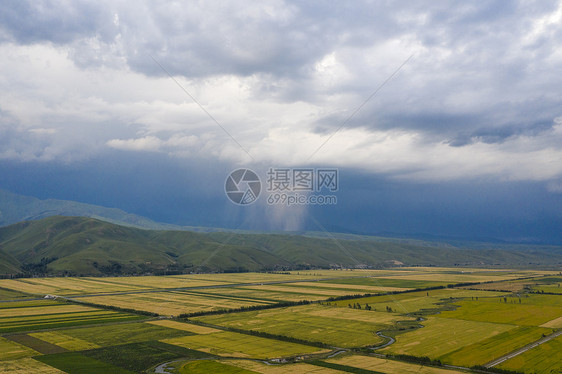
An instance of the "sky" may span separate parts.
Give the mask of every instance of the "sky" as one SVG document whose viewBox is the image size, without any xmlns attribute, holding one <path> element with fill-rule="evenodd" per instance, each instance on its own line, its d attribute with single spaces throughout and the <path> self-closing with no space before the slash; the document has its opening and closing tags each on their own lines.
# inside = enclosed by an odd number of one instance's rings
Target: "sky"
<svg viewBox="0 0 562 374">
<path fill-rule="evenodd" d="M 116 207 L 160 221 L 186 225 L 268 230 L 315 230 L 411 236 L 424 235 L 562 244 L 562 2 L 558 1 L 308 1 L 261 1 L 250 4 L 238 1 L 47 1 L 1 0 L 0 10 L 0 189 L 43 198 L 59 198 Z M 337 204 L 266 204 L 268 169 L 338 169 Z M 223 191 L 230 171 L 247 167 L 261 176 L 262 194 L 255 203 L 241 206 L 232 203 Z M 324 191 L 302 193 L 308 197 Z"/>
</svg>

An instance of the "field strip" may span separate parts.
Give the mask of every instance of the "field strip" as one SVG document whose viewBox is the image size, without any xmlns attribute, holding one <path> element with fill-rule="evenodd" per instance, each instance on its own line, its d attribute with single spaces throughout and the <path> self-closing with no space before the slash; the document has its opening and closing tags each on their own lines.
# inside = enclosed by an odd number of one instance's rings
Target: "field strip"
<svg viewBox="0 0 562 374">
<path fill-rule="evenodd" d="M 34 359 L 30 358 L 24 358 L 20 359 L 7 361 L 0 361 L 0 372 L 4 373 L 19 374 L 66 374 L 64 372 Z"/>
<path fill-rule="evenodd" d="M 66 349 L 59 346 L 46 341 L 40 339 L 36 337 L 25 334 L 15 334 L 11 335 L 6 335 L 5 338 L 12 341 L 28 347 L 42 354 L 62 353 L 67 351 Z"/>
<path fill-rule="evenodd" d="M 277 303 L 280 301 L 271 299 L 267 300 L 259 298 L 240 296 L 224 294 L 215 294 L 206 292 L 184 291 L 171 291 L 177 293 L 184 295 L 191 295 L 205 298 L 220 299 L 225 299 L 235 301 L 256 303 L 259 304 L 268 304 Z"/>
<path fill-rule="evenodd" d="M 196 334 L 208 334 L 217 332 L 221 332 L 223 330 L 220 330 L 208 327 L 192 324 L 169 320 L 158 320 L 154 321 L 150 321 L 146 322 L 154 325 L 176 329 L 184 331 L 192 332 Z"/>
<path fill-rule="evenodd" d="M 299 283 L 305 283 L 305 287 L 310 287 L 310 283 L 320 281 L 330 281 L 354 278 L 368 278 L 371 276 L 361 275 L 362 276 L 338 277 L 330 277 L 326 276 L 322 277 L 291 280 L 262 281 L 248 282 L 231 282 L 227 283 L 223 280 L 213 280 L 204 278 L 195 280 L 198 285 L 179 287 L 165 287 L 162 281 L 157 284 L 150 284 L 150 282 L 139 282 L 139 277 L 132 277 L 112 278 L 96 280 L 89 278 L 83 280 L 89 283 L 102 283 L 113 284 L 118 287 L 134 287 L 138 289 L 129 290 L 89 293 L 88 290 L 79 290 L 81 294 L 72 294 L 72 298 L 125 295 L 169 291 L 182 291 L 212 289 L 229 288 L 250 287 Z M 70 296 L 69 291 L 77 291 L 69 288 L 65 289 L 60 285 L 56 285 L 54 280 L 42 283 L 41 280 L 36 280 L 18 279 L 16 280 L 5 280 L 2 285 L 5 289 L 18 291 L 36 295 L 41 294 L 66 294 Z M 190 280 L 176 276 L 174 280 Z M 368 289 L 377 289 L 376 285 Z M 301 294 L 309 294 L 309 292 L 304 292 Z M 318 296 L 321 292 L 315 294 Z M 347 289 L 344 285 L 342 288 Z"/>
<path fill-rule="evenodd" d="M 554 328 L 562 328 L 562 316 L 547 322 L 539 326 L 539 327 Z"/>
<path fill-rule="evenodd" d="M 314 289 L 340 291 L 356 294 L 360 291 L 381 292 L 387 292 L 400 291 L 413 290 L 413 288 L 397 287 L 390 287 L 374 285 L 371 286 L 367 285 L 360 285 L 346 284 L 330 283 L 308 282 L 302 282 L 298 284 L 286 284 L 288 285 L 281 284 L 280 286 L 297 288 L 298 287 Z"/>
<path fill-rule="evenodd" d="M 561 335 L 562 335 L 562 330 L 558 331 L 553 333 L 545 337 L 540 339 L 537 341 L 523 347 L 515 351 L 503 356 L 484 365 L 487 369 L 495 366 L 514 357 L 551 340 Z"/>
</svg>

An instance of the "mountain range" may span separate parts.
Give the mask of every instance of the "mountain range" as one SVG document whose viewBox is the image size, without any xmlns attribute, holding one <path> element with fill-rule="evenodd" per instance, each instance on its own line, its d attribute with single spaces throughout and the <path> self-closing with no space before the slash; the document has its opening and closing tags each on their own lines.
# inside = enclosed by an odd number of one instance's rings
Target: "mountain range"
<svg viewBox="0 0 562 374">
<path fill-rule="evenodd" d="M 562 262 L 562 249 L 558 247 L 515 249 L 462 249 L 450 246 L 437 246 L 378 240 L 325 238 L 320 238 L 294 234 L 271 234 L 216 232 L 203 233 L 199 232 L 164 230 L 150 230 L 124 226 L 88 217 L 53 216 L 38 220 L 21 222 L 0 228 L 0 274 L 5 276 L 58 275 L 94 275 L 165 274 L 194 272 L 249 271 L 279 270 L 324 267 L 381 267 L 401 265 L 416 266 L 510 266 L 514 267 L 541 266 L 560 266 Z"/>
</svg>

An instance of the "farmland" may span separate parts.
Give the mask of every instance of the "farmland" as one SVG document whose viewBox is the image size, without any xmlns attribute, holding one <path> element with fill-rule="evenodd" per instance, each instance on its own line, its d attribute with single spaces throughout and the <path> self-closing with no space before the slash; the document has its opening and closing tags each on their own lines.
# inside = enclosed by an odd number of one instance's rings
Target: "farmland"
<svg viewBox="0 0 562 374">
<path fill-rule="evenodd" d="M 339 308 L 328 308 L 317 305 L 307 305 L 287 308 L 213 316 L 198 317 L 193 319 L 195 320 L 222 326 L 233 327 L 248 330 L 253 330 L 293 337 L 299 339 L 322 342 L 339 347 L 368 346 L 379 344 L 384 340 L 375 334 L 378 331 L 391 328 L 396 321 L 406 319 L 396 314 Z"/>
<path fill-rule="evenodd" d="M 379 372 L 388 373 L 443 373 L 456 371 L 439 365 L 446 364 L 467 367 L 483 365 L 552 333 L 562 327 L 562 295 L 544 292 L 539 287 L 557 288 L 556 273 L 494 269 L 397 268 L 381 270 L 318 270 L 277 273 L 201 274 L 167 276 L 84 278 L 30 278 L 0 280 L 0 372 L 43 373 L 118 373 L 153 372 L 160 364 L 169 373 L 205 372 L 258 373 L 300 372 L 305 373 Z M 557 354 L 562 343 L 559 336 L 499 364 L 497 368 L 533 372 L 548 372 L 561 369 Z M 424 363 L 403 361 L 401 354 L 419 361 L 426 356 Z"/>
</svg>

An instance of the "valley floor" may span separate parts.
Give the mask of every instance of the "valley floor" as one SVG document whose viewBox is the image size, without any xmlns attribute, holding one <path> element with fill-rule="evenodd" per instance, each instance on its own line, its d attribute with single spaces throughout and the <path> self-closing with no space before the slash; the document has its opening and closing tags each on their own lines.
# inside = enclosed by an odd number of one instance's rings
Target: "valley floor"
<svg viewBox="0 0 562 374">
<path fill-rule="evenodd" d="M 133 372 L 180 373 L 215 372 L 238 373 L 441 373 L 499 369 L 533 373 L 562 372 L 562 274 L 550 271 L 491 269 L 401 267 L 382 270 L 321 270 L 275 273 L 199 274 L 152 277 L 25 278 L 0 280 L 0 372 L 23 373 L 129 373 Z"/>
</svg>

